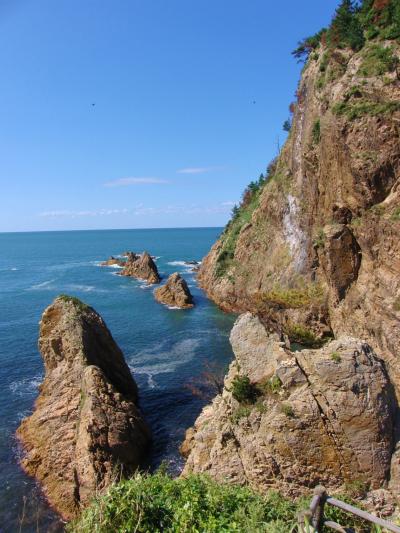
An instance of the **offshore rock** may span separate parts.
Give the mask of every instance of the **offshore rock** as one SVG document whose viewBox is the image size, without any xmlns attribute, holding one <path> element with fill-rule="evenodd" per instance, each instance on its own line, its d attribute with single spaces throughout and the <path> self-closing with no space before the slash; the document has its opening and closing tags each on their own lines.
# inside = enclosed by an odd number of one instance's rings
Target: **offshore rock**
<svg viewBox="0 0 400 533">
<path fill-rule="evenodd" d="M 150 440 L 150 433 L 137 406 L 138 396 L 136 384 L 120 350 L 100 316 L 93 309 L 74 298 L 60 296 L 44 311 L 40 324 L 39 348 L 43 358 L 45 369 L 45 377 L 32 415 L 22 421 L 16 433 L 23 445 L 25 453 L 21 462 L 23 469 L 42 484 L 43 490 L 51 505 L 66 519 L 73 518 L 100 491 L 106 487 L 118 476 L 132 474 L 139 466 Z"/>
<path fill-rule="evenodd" d="M 155 299 L 161 303 L 174 307 L 185 308 L 190 308 L 194 306 L 193 298 L 191 294 L 188 286 L 185 280 L 181 277 L 179 273 L 176 272 L 170 275 L 165 285 L 156 289 L 154 292 Z"/>
<path fill-rule="evenodd" d="M 308 349 L 298 352 L 290 352 L 276 335 L 269 335 L 258 318 L 248 313 L 239 317 L 231 333 L 231 342 L 236 357 L 225 380 L 225 392 L 215 398 L 212 404 L 204 408 L 193 428 L 188 431 L 182 449 L 187 458 L 183 474 L 204 472 L 218 479 L 249 485 L 258 490 L 278 489 L 286 494 L 296 496 L 319 484 L 324 484 L 331 490 L 355 480 L 363 482 L 373 490 L 386 485 L 390 475 L 396 402 L 393 390 L 382 361 L 378 359 L 367 343 L 345 336 L 331 342 L 320 349 Z M 237 375 L 247 376 L 260 393 L 255 403 L 240 404 L 232 395 L 232 382 Z"/>
<path fill-rule="evenodd" d="M 112 256 L 108 259 L 100 263 L 100 266 L 112 266 L 116 265 L 122 267 L 125 265 L 125 260 L 123 260 L 116 258 L 113 256 Z"/>
<path fill-rule="evenodd" d="M 124 268 L 120 274 L 124 276 L 128 276 L 147 281 L 148 284 L 155 284 L 159 283 L 161 279 L 159 275 L 157 267 L 154 261 L 147 251 L 142 254 L 143 255 L 138 256 L 132 253 L 127 255 L 127 260 Z"/>
</svg>

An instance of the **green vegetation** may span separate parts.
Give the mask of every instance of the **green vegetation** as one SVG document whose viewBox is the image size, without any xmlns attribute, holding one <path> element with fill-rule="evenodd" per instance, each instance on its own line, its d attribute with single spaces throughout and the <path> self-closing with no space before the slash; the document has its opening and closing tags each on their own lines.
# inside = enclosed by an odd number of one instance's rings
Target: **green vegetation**
<svg viewBox="0 0 400 533">
<path fill-rule="evenodd" d="M 312 142 L 314 145 L 319 144 L 321 135 L 321 125 L 319 117 L 314 123 L 313 125 L 312 132 Z"/>
<path fill-rule="evenodd" d="M 281 406 L 281 410 L 283 414 L 289 418 L 293 418 L 295 417 L 295 413 L 292 406 L 291 405 L 286 403 L 282 403 Z"/>
<path fill-rule="evenodd" d="M 297 288 L 289 288 L 281 287 L 277 285 L 268 292 L 260 294 L 257 299 L 260 303 L 264 303 L 285 308 L 299 308 L 322 303 L 324 296 L 323 288 L 319 284 L 313 283 L 311 284 L 306 284 Z"/>
<path fill-rule="evenodd" d="M 250 380 L 248 376 L 244 375 L 238 375 L 233 379 L 231 392 L 233 397 L 240 403 L 248 403 L 253 404 L 256 400 L 260 393 L 256 386 Z"/>
<path fill-rule="evenodd" d="M 390 114 L 394 113 L 396 111 L 400 110 L 400 102 L 392 101 L 384 101 L 380 102 L 368 101 L 357 102 L 349 101 L 345 101 L 335 104 L 332 108 L 333 113 L 339 116 L 345 115 L 349 120 L 354 120 L 366 115 L 375 116 Z"/>
<path fill-rule="evenodd" d="M 393 309 L 398 312 L 400 312 L 400 297 L 397 297 L 393 304 Z"/>
<path fill-rule="evenodd" d="M 360 51 L 364 45 L 374 39 L 400 39 L 400 3 L 396 0 L 342 0 L 336 11 L 329 28 L 324 28 L 314 35 L 303 39 L 292 53 L 300 61 L 306 61 L 317 53 L 321 43 L 330 51 L 348 47 L 354 51 Z M 326 71 L 329 60 L 328 54 L 321 61 L 321 72 Z"/>
<path fill-rule="evenodd" d="M 393 72 L 398 64 L 398 59 L 393 53 L 393 48 L 389 47 L 385 47 L 378 44 L 370 44 L 363 53 L 363 60 L 358 72 L 361 75 L 365 77 L 375 76 L 379 76 L 389 72 Z"/>
<path fill-rule="evenodd" d="M 288 119 L 283 123 L 283 131 L 288 132 L 290 132 L 291 128 L 291 121 L 292 120 Z"/>
<path fill-rule="evenodd" d="M 287 333 L 289 337 L 291 342 L 299 344 L 309 348 L 317 348 L 322 346 L 328 339 L 327 337 L 323 339 L 318 337 L 309 329 L 299 324 L 293 324 L 288 327 Z"/>
<path fill-rule="evenodd" d="M 400 207 L 399 207 L 395 209 L 391 216 L 391 220 L 396 221 L 400 221 Z"/>
<path fill-rule="evenodd" d="M 231 416 L 230 419 L 233 424 L 237 424 L 242 418 L 247 418 L 250 414 L 252 411 L 252 407 L 251 407 L 247 405 L 240 405 L 234 412 Z"/>
<path fill-rule="evenodd" d="M 324 248 L 325 246 L 326 236 L 324 231 L 323 228 L 318 228 L 318 229 L 315 236 L 313 240 L 313 243 L 314 247 L 319 248 Z"/>
<path fill-rule="evenodd" d="M 345 483 L 345 493 L 351 498 L 364 498 L 366 495 L 368 491 L 368 485 L 366 482 L 359 480 L 355 480 Z"/>
<path fill-rule="evenodd" d="M 60 294 L 57 298 L 65 302 L 70 302 L 74 304 L 80 311 L 84 311 L 89 309 L 89 306 L 83 302 L 79 299 L 65 294 Z"/>
<path fill-rule="evenodd" d="M 273 376 L 267 380 L 262 382 L 258 385 L 259 390 L 264 394 L 278 394 L 282 389 L 282 383 L 279 377 L 275 375 Z"/>
<path fill-rule="evenodd" d="M 188 477 L 173 479 L 161 472 L 152 476 L 137 475 L 133 478 L 112 486 L 105 496 L 97 499 L 81 516 L 78 520 L 67 527 L 67 531 L 77 533 L 108 533 L 113 530 L 122 533 L 171 533 L 224 532 L 228 533 L 248 531 L 278 533 L 288 532 L 296 523 L 296 505 L 272 491 L 264 497 L 247 488 L 225 484 L 220 484 L 204 476 L 192 475 Z"/>
<path fill-rule="evenodd" d="M 341 357 L 339 353 L 337 352 L 333 352 L 331 355 L 331 360 L 335 362 L 336 363 L 340 363 L 341 361 Z"/>
</svg>

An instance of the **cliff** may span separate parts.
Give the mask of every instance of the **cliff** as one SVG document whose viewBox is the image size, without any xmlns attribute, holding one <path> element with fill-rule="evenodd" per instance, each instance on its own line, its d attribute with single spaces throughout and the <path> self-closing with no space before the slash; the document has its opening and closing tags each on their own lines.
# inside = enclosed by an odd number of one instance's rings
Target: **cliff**
<svg viewBox="0 0 400 533">
<path fill-rule="evenodd" d="M 24 447 L 22 465 L 25 471 L 40 482 L 49 501 L 65 518 L 72 518 L 100 491 L 121 475 L 131 474 L 137 469 L 149 443 L 150 433 L 137 406 L 137 387 L 123 356 L 102 319 L 93 309 L 74 298 L 60 296 L 44 311 L 40 324 L 39 348 L 45 365 L 45 377 L 32 415 L 22 421 L 17 434 Z"/>
<path fill-rule="evenodd" d="M 224 310 L 242 313 L 248 311 L 259 320 L 263 333 L 284 344 L 285 356 L 301 378 L 290 385 L 284 396 L 300 402 L 292 422 L 279 414 L 276 402 L 263 404 L 268 414 L 255 414 L 253 406 L 236 431 L 228 428 L 233 411 L 230 387 L 234 369 L 228 374 L 225 393 L 205 410 L 189 433 L 184 448 L 189 455 L 186 471 L 207 471 L 253 484 L 277 486 L 285 490 L 314 485 L 318 477 L 335 486 L 351 478 L 370 478 L 372 486 L 398 484 L 400 477 L 400 430 L 398 408 L 382 420 L 381 401 L 390 406 L 400 394 L 400 128 L 399 23 L 395 34 L 383 14 L 399 12 L 397 2 L 362 2 L 362 16 L 368 7 L 368 25 L 359 44 L 353 48 L 344 41 L 337 44 L 339 9 L 331 28 L 306 41 L 298 50 L 307 49 L 308 56 L 291 110 L 293 114 L 288 139 L 278 157 L 269 166 L 265 176 L 250 184 L 226 228 L 201 265 L 198 280 L 208 295 Z M 371 412 L 378 418 L 361 427 L 358 419 L 367 407 L 359 392 L 365 387 L 352 383 L 353 366 L 362 371 L 367 389 L 371 390 L 379 368 L 381 388 Z M 345 445 L 353 459 L 341 452 L 342 444 L 349 436 L 346 423 L 381 450 L 384 463 L 370 469 L 361 457 L 367 452 L 352 439 Z M 341 428 L 331 426 L 330 415 L 317 400 L 326 387 L 326 394 L 341 390 L 350 411 L 359 412 L 344 423 L 349 413 L 342 412 L 334 399 L 324 400 L 333 410 Z M 261 375 L 271 376 L 272 354 L 266 343 L 256 367 Z M 344 365 L 343 373 L 327 359 L 336 352 Z M 314 448 L 321 461 L 317 474 L 314 470 Z M 309 349 L 289 356 L 288 348 L 295 349 L 299 346 Z M 260 378 L 250 373 L 251 385 L 257 385 Z M 388 440 L 378 445 L 380 430 Z M 243 336 L 255 334 L 252 329 L 243 328 Z M 241 357 L 240 368 L 246 368 L 246 357 Z M 301 395 L 310 398 L 305 408 Z M 340 353 L 339 345 L 344 347 L 346 356 Z M 316 382 L 319 393 L 312 392 Z"/>
</svg>

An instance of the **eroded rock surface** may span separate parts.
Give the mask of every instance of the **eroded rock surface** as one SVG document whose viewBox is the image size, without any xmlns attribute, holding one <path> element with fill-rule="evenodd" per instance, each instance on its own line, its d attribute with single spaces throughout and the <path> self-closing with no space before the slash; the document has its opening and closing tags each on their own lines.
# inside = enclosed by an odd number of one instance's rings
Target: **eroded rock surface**
<svg viewBox="0 0 400 533">
<path fill-rule="evenodd" d="M 121 272 L 121 275 L 126 276 L 132 277 L 146 281 L 150 284 L 155 284 L 159 283 L 161 279 L 159 275 L 157 267 L 154 261 L 151 256 L 147 252 L 143 252 L 143 254 L 139 256 L 135 254 L 131 253 L 127 255 L 127 260 L 124 268 Z"/>
<path fill-rule="evenodd" d="M 116 476 L 133 473 L 139 466 L 150 441 L 150 433 L 137 406 L 138 395 L 137 387 L 121 351 L 113 339 L 103 320 L 92 308 L 73 298 L 63 296 L 56 299 L 44 312 L 40 324 L 39 348 L 45 365 L 45 377 L 32 415 L 22 421 L 17 434 L 23 445 L 25 453 L 21 463 L 25 471 L 39 480 L 50 503 L 66 518 L 73 518 L 81 508 L 88 504 L 95 494 L 111 483 Z"/>
<path fill-rule="evenodd" d="M 194 306 L 193 298 L 191 294 L 188 286 L 185 280 L 181 277 L 179 273 L 176 272 L 170 275 L 165 285 L 156 289 L 154 292 L 155 299 L 161 303 L 172 307 L 189 308 Z"/>
<path fill-rule="evenodd" d="M 393 390 L 382 361 L 378 359 L 367 343 L 345 336 L 333 341 L 319 349 L 309 349 L 298 352 L 290 352 L 276 335 L 269 335 L 258 318 L 248 313 L 239 317 L 231 333 L 231 341 L 236 357 L 225 380 L 225 389 L 222 395 L 216 397 L 211 405 L 204 408 L 194 427 L 188 431 L 182 449 L 187 457 L 184 475 L 190 472 L 205 472 L 219 479 L 250 485 L 258 490 L 278 489 L 289 495 L 297 495 L 320 483 L 325 484 L 331 490 L 354 480 L 365 482 L 372 490 L 388 485 L 394 441 L 393 432 L 396 402 Z M 247 375 L 260 392 L 256 402 L 239 404 L 232 395 L 232 382 L 237 375 Z"/>
</svg>

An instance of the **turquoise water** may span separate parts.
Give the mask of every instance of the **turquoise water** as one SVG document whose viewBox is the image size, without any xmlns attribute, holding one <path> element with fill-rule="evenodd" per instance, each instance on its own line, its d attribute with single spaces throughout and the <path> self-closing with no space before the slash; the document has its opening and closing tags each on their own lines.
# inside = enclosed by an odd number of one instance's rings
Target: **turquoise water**
<svg viewBox="0 0 400 533">
<path fill-rule="evenodd" d="M 193 423 L 205 401 L 191 393 L 186 384 L 201 374 L 208 361 L 226 366 L 232 358 L 228 337 L 234 319 L 216 308 L 196 285 L 195 277 L 184 261 L 201 260 L 221 232 L 220 228 L 196 229 L 124 230 L 0 234 L 0 532 L 18 531 L 20 518 L 25 513 L 22 531 L 55 531 L 60 529 L 60 525 L 42 497 L 34 481 L 23 474 L 18 465 L 19 447 L 13 436 L 20 420 L 31 412 L 43 374 L 43 365 L 37 349 L 38 324 L 42 311 L 60 292 L 74 295 L 95 308 L 103 317 L 125 356 L 139 386 L 142 409 L 152 428 L 154 441 L 148 460 L 150 467 L 155 468 L 165 459 L 173 472 L 178 472 L 183 463 L 177 450 L 187 428 Z M 173 310 L 155 302 L 151 288 L 138 281 L 116 275 L 118 269 L 98 267 L 98 262 L 127 250 L 139 252 L 146 250 L 157 258 L 157 264 L 163 279 L 176 270 L 185 277 L 195 298 L 196 306 L 193 310 Z"/>
</svg>

